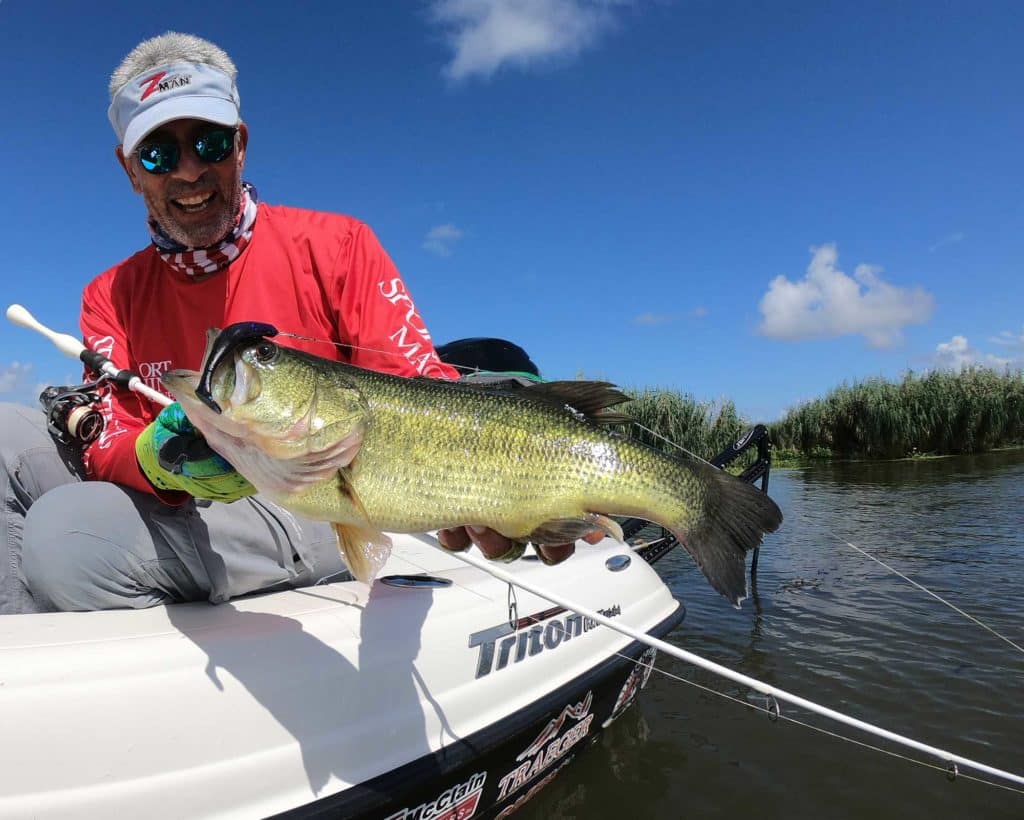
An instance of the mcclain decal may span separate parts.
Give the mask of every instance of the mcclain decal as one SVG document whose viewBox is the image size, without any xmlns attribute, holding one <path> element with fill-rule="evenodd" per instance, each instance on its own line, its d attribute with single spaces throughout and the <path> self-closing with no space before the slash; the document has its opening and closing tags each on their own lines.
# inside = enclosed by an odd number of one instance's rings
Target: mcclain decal
<svg viewBox="0 0 1024 820">
<path fill-rule="evenodd" d="M 473 816 L 478 806 L 487 775 L 486 771 L 472 775 L 468 780 L 446 790 L 433 800 L 419 805 L 412 809 L 404 808 L 388 816 L 387 820 L 467 820 Z"/>
<path fill-rule="evenodd" d="M 602 729 L 607 727 L 625 711 L 635 698 L 639 691 L 645 687 L 650 677 L 658 650 L 649 647 L 636 661 L 617 698 L 615 705 L 609 718 L 603 722 Z"/>
<path fill-rule="evenodd" d="M 552 619 L 546 624 L 538 623 L 566 611 L 561 608 L 554 608 L 518 620 L 515 624 L 507 622 L 469 635 L 469 648 L 480 647 L 475 678 L 480 678 L 496 670 L 500 670 L 546 651 L 553 650 L 577 636 L 589 631 L 598 625 L 596 621 L 571 612 L 562 618 Z M 621 615 L 621 606 L 617 604 L 598 612 L 608 618 Z"/>
<path fill-rule="evenodd" d="M 498 802 L 513 793 L 546 770 L 563 760 L 570 751 L 587 736 L 594 716 L 591 712 L 593 696 L 589 690 L 586 696 L 580 703 L 567 705 L 558 716 L 550 720 L 531 745 L 516 757 L 521 764 L 501 778 L 498 784 Z M 569 721 L 576 721 L 568 729 L 564 728 Z"/>
</svg>

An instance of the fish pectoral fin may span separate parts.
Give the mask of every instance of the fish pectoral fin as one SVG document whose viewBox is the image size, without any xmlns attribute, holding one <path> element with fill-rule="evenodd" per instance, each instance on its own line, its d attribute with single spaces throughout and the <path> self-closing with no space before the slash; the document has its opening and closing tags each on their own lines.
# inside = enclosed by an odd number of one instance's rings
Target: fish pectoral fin
<svg viewBox="0 0 1024 820">
<path fill-rule="evenodd" d="M 588 520 L 594 525 L 594 529 L 603 531 L 608 536 L 612 538 L 621 544 L 625 544 L 625 537 L 621 527 L 615 520 L 603 515 L 591 512 L 588 516 Z"/>
<path fill-rule="evenodd" d="M 532 531 L 528 537 L 531 543 L 543 545 L 554 545 L 574 542 L 578 539 L 596 530 L 601 531 L 620 542 L 624 542 L 623 532 L 617 522 L 603 515 L 592 513 L 588 513 L 578 518 L 556 519 L 543 523 Z"/>
<path fill-rule="evenodd" d="M 370 584 L 386 562 L 391 553 L 392 543 L 389 537 L 379 530 L 369 526 L 363 527 L 332 522 L 332 526 L 337 536 L 339 549 L 350 571 L 355 578 L 363 583 Z"/>
<path fill-rule="evenodd" d="M 361 524 L 346 524 L 331 522 L 337 536 L 339 549 L 353 576 L 363 583 L 370 584 L 389 557 L 392 546 L 391 539 L 371 523 L 364 506 L 353 486 L 349 467 L 337 470 L 339 492 L 346 497 L 365 522 Z"/>
<path fill-rule="evenodd" d="M 361 500 L 356 492 L 351 479 L 351 467 L 343 467 L 337 470 L 338 485 L 339 493 L 348 499 L 352 505 L 361 517 L 368 522 L 369 517 Z"/>
</svg>

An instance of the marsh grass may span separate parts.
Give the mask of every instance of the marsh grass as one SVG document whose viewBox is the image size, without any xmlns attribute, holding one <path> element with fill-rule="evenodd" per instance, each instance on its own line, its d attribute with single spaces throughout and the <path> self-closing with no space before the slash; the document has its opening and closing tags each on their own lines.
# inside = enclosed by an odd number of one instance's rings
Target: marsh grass
<svg viewBox="0 0 1024 820">
<path fill-rule="evenodd" d="M 981 452 L 1024 442 L 1024 374 L 1018 371 L 1001 373 L 987 368 L 968 368 L 960 372 L 936 371 L 920 375 L 908 372 L 900 382 L 872 379 L 836 388 L 821 399 L 809 402 L 788 412 L 782 420 L 771 425 L 772 439 L 779 448 L 810 457 L 825 455 L 842 458 L 899 458 L 924 454 L 941 455 Z"/>
<path fill-rule="evenodd" d="M 978 366 L 957 372 L 936 371 L 923 374 L 907 373 L 901 381 L 870 379 L 835 388 L 823 397 L 791 409 L 782 419 L 769 425 L 778 464 L 819 459 L 884 459 L 983 452 L 997 448 L 1024 444 L 1024 372 L 1000 372 Z M 665 390 L 629 391 L 634 400 L 623 406 L 648 432 L 635 428 L 630 434 L 663 450 L 672 450 L 657 437 L 664 437 L 707 459 L 716 455 L 757 420 L 740 419 L 732 402 L 697 402 L 692 395 Z"/>
<path fill-rule="evenodd" d="M 631 436 L 656 448 L 668 452 L 678 451 L 670 442 L 701 458 L 710 459 L 738 438 L 749 425 L 740 418 L 732 401 L 712 402 L 699 402 L 691 394 L 681 394 L 667 389 L 626 390 L 633 400 L 621 407 L 638 423 L 629 432 Z"/>
</svg>

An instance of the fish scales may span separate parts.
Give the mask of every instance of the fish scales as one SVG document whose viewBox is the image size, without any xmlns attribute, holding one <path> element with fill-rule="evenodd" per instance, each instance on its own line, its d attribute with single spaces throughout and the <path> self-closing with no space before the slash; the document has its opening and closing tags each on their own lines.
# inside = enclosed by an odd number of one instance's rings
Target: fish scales
<svg viewBox="0 0 1024 820">
<path fill-rule="evenodd" d="M 397 383 L 363 372 L 353 379 L 372 398 L 368 405 L 372 418 L 349 478 L 368 516 L 387 531 L 415 531 L 468 523 L 490 526 L 511 537 L 525 537 L 547 520 L 588 513 L 587 502 L 614 503 L 617 496 L 632 509 L 623 491 L 615 491 L 614 471 L 627 472 L 629 461 L 618 452 L 630 443 L 624 439 L 592 441 L 593 426 L 570 415 L 517 396 L 502 396 L 500 402 L 482 391 L 459 385 L 419 382 Z M 311 514 L 339 501 L 336 488 L 326 483 L 289 500 Z M 353 510 L 343 503 L 337 511 L 344 515 Z M 638 471 L 637 480 L 644 482 L 644 472 Z"/>
<path fill-rule="evenodd" d="M 714 587 L 735 603 L 745 594 L 744 553 L 781 524 L 780 510 L 765 494 L 704 462 L 665 454 L 597 424 L 603 406 L 622 399 L 595 382 L 559 383 L 509 391 L 434 380 L 404 378 L 368 371 L 279 346 L 253 332 L 226 329 L 221 336 L 210 335 L 202 374 L 178 371 L 165 375 L 165 383 L 209 442 L 261 491 L 295 513 L 333 522 L 352 572 L 367 581 L 386 555 L 386 532 L 418 532 L 469 524 L 488 527 L 516 540 L 570 539 L 595 525 L 593 514 L 639 516 L 669 528 L 689 551 Z M 587 413 L 550 401 L 562 395 L 578 395 Z"/>
</svg>

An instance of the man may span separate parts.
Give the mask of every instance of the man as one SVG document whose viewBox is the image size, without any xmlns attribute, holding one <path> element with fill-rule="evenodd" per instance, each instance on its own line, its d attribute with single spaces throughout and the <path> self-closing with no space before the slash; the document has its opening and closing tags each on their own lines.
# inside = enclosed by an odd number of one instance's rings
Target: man
<svg viewBox="0 0 1024 820">
<path fill-rule="evenodd" d="M 117 160 L 146 207 L 152 244 L 98 276 L 83 292 L 81 326 L 86 344 L 159 389 L 163 371 L 199 367 L 207 329 L 249 320 L 269 323 L 293 335 L 281 341 L 308 352 L 399 375 L 455 379 L 460 374 L 441 361 L 399 273 L 367 226 L 348 217 L 259 203 L 255 188 L 242 180 L 249 132 L 240 115 L 235 65 L 219 47 L 196 36 L 169 33 L 138 44 L 111 76 L 109 119 L 118 137 Z M 308 585 L 343 572 L 333 530 L 325 523 L 302 520 L 254 494 L 254 488 L 202 441 L 176 403 L 165 409 L 130 391 L 109 387 L 102 398 L 103 434 L 80 454 L 53 442 L 38 410 L 0 404 L 0 473 L 5 500 L 0 538 L 0 613 L 135 607 L 206 599 L 216 603 L 250 592 Z M 515 559 L 522 552 L 500 534 L 481 528 L 456 528 L 439 534 L 445 546 L 458 551 L 476 543 L 489 558 Z M 565 560 L 572 544 L 539 548 L 545 562 Z"/>
</svg>

